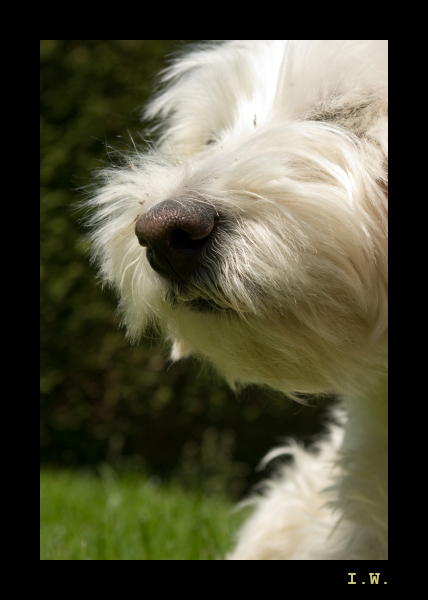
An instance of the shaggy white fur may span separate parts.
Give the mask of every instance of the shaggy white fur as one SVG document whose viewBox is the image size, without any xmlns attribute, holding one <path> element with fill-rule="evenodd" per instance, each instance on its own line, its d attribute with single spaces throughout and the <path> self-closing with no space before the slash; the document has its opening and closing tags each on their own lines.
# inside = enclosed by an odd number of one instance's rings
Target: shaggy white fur
<svg viewBox="0 0 428 600">
<path fill-rule="evenodd" d="M 233 386 L 255 382 L 285 392 L 324 393 L 333 391 L 343 396 L 347 416 L 312 453 L 293 446 L 294 463 L 268 484 L 264 494 L 254 497 L 255 513 L 242 530 L 231 559 L 387 559 L 387 43 L 380 41 L 237 41 L 196 46 L 163 72 L 161 91 L 146 108 L 145 116 L 158 122 L 158 141 L 152 150 L 130 154 L 122 165 L 102 171 L 103 184 L 90 201 L 93 248 L 103 279 L 117 290 L 129 336 L 135 340 L 151 321 L 171 340 L 173 360 L 193 353 L 211 361 Z"/>
</svg>

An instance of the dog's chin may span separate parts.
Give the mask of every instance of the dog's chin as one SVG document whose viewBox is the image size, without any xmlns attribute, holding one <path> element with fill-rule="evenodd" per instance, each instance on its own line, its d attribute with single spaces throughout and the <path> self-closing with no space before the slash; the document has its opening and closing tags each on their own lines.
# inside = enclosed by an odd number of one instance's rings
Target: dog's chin
<svg viewBox="0 0 428 600">
<path fill-rule="evenodd" d="M 218 304 L 213 300 L 210 300 L 202 298 L 198 298 L 187 303 L 185 303 L 185 307 L 190 310 L 196 312 L 209 314 L 214 312 L 216 313 L 233 312 L 232 309 L 223 307 Z"/>
<path fill-rule="evenodd" d="M 235 312 L 229 306 L 221 305 L 213 299 L 208 297 L 196 296 L 183 286 L 179 286 L 176 284 L 168 290 L 165 299 L 166 303 L 172 308 L 180 309 L 184 309 L 195 312 L 208 314 L 213 313 L 227 313 Z"/>
</svg>

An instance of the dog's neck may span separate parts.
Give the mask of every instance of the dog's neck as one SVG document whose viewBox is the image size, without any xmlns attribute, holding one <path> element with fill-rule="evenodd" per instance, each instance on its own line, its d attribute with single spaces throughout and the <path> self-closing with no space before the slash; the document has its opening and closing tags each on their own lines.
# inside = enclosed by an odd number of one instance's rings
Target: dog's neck
<svg viewBox="0 0 428 600">
<path fill-rule="evenodd" d="M 345 429 L 344 441 L 340 451 L 339 463 L 342 469 L 342 475 L 338 487 L 339 496 L 338 503 L 342 512 L 355 525 L 355 535 L 352 542 L 356 547 L 356 555 L 360 544 L 377 549 L 376 553 L 383 549 L 380 555 L 374 555 L 370 558 L 384 558 L 387 554 L 388 498 L 388 386 L 386 377 L 374 387 L 369 397 L 348 397 L 344 399 L 348 414 L 348 419 Z"/>
</svg>

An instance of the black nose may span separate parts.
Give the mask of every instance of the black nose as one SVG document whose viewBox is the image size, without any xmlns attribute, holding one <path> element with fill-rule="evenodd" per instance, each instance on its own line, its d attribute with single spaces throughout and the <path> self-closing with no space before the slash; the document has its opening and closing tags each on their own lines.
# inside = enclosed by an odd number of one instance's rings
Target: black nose
<svg viewBox="0 0 428 600">
<path fill-rule="evenodd" d="M 185 199 L 187 200 L 167 200 L 160 203 L 138 218 L 135 228 L 135 232 L 141 245 L 147 247 L 147 258 L 152 268 L 159 273 L 166 276 L 179 281 L 186 281 L 189 275 L 201 264 L 201 260 L 212 240 L 212 234 L 218 219 L 216 213 L 212 207 L 198 201 Z"/>
</svg>

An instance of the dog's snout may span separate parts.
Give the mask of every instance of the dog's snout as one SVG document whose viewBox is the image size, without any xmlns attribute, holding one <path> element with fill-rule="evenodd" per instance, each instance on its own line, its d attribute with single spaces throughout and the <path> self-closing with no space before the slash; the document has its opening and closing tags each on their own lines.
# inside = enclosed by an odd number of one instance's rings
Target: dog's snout
<svg viewBox="0 0 428 600">
<path fill-rule="evenodd" d="M 197 201 L 166 200 L 157 205 L 139 217 L 136 223 L 135 232 L 141 246 L 147 247 L 147 259 L 154 270 L 173 279 L 183 281 L 199 266 L 203 254 L 206 250 L 213 231 L 218 220 L 216 213 L 212 207 Z"/>
</svg>

